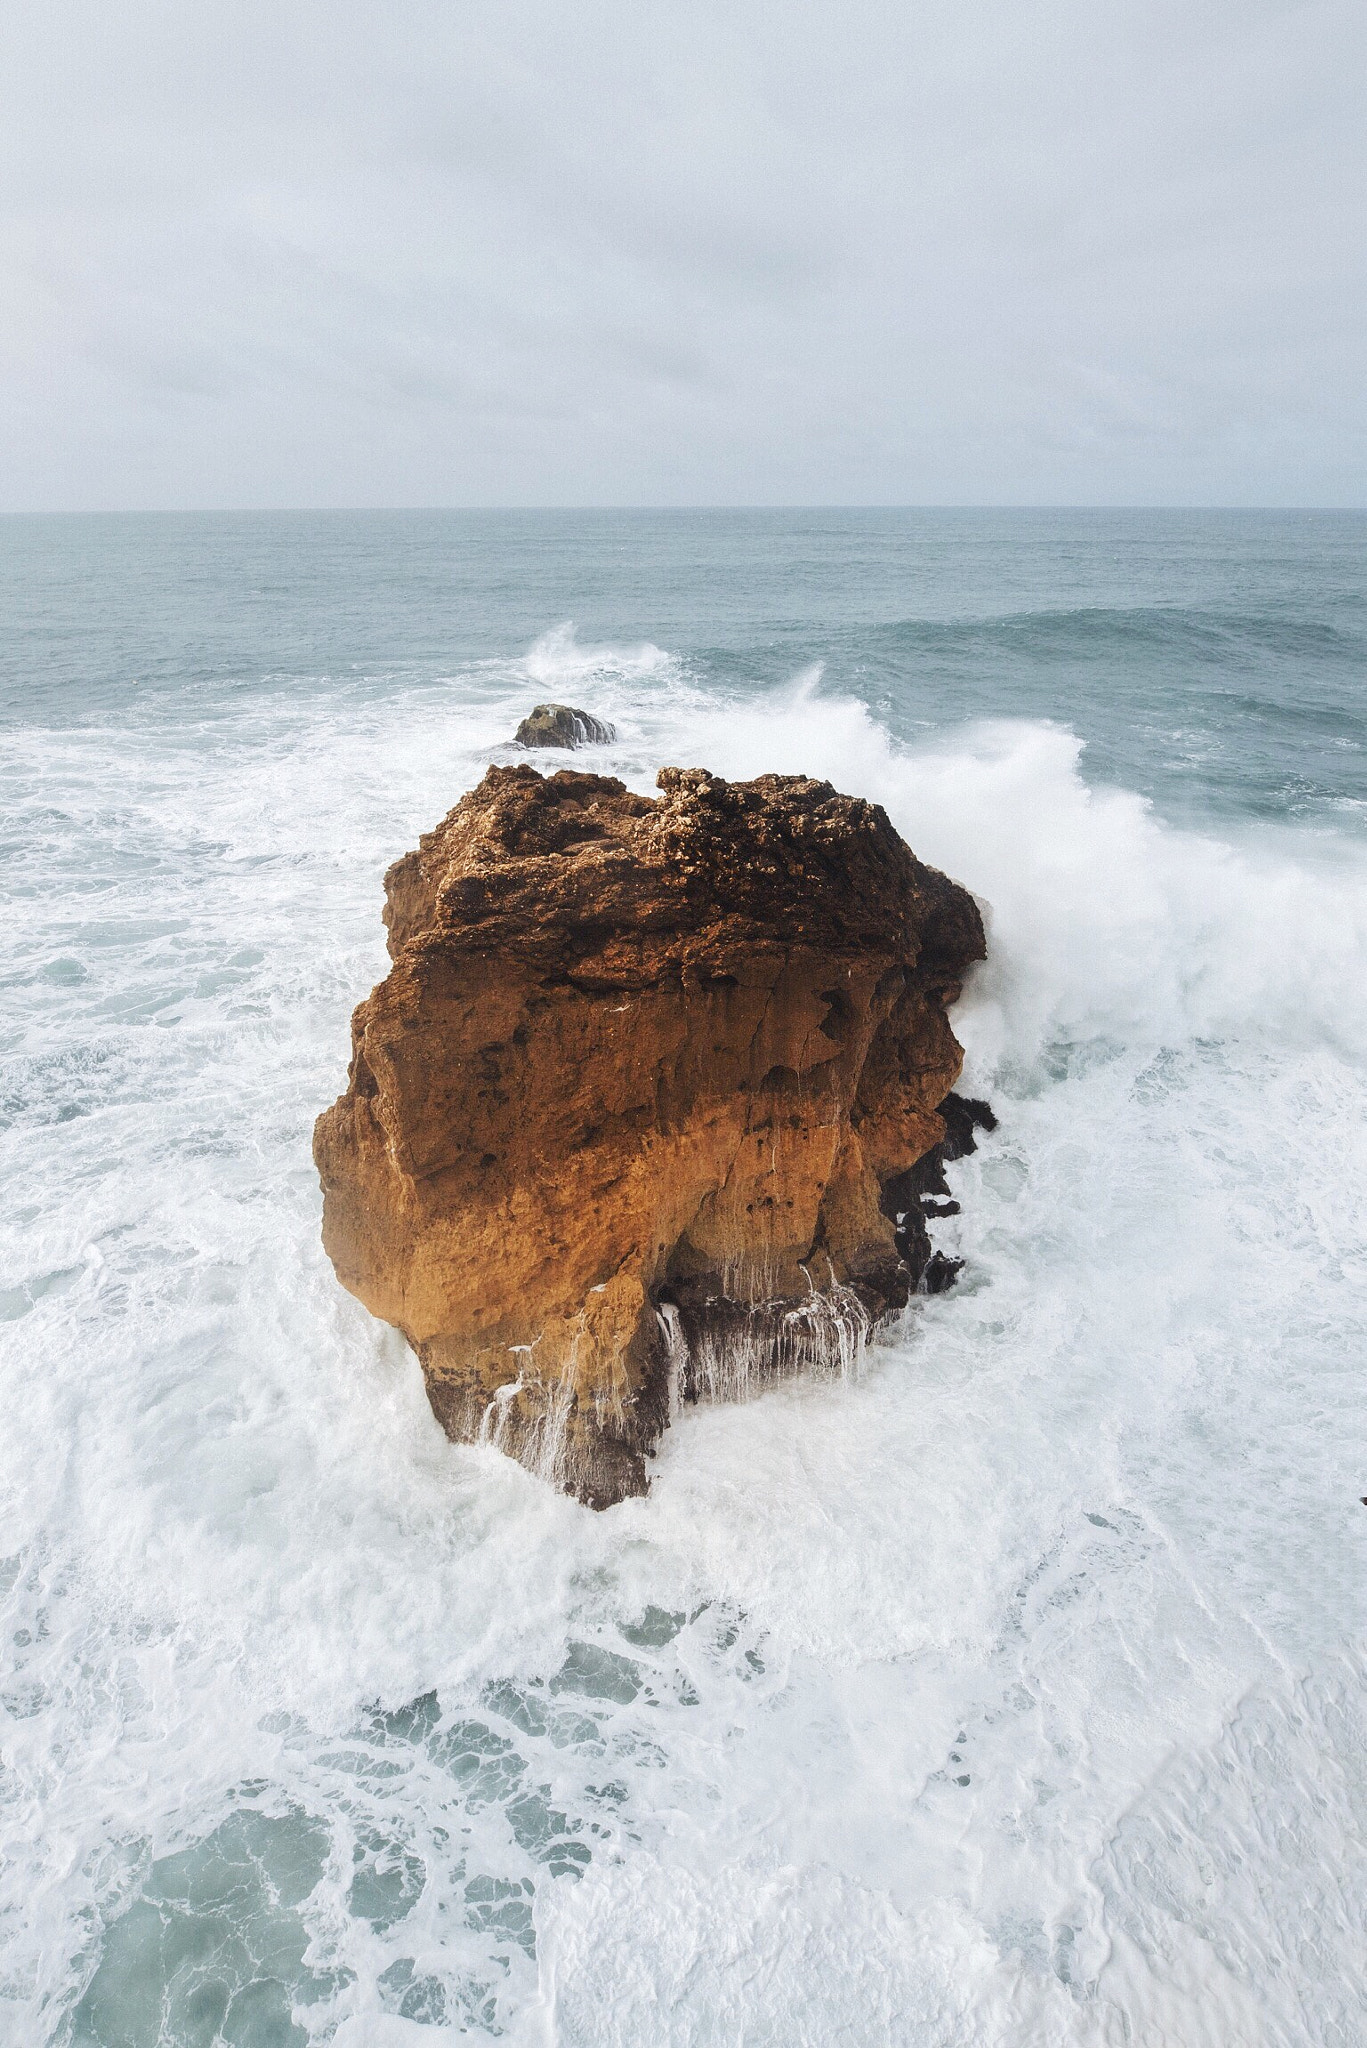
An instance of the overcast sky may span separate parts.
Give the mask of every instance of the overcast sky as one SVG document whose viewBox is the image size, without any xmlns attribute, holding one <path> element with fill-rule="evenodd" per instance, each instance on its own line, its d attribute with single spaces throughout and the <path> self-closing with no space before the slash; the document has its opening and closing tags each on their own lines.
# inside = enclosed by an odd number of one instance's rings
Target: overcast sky
<svg viewBox="0 0 1367 2048">
<path fill-rule="evenodd" d="M 673 0 L 22 0 L 7 10 L 0 67 L 0 505 L 5 509 L 453 504 L 1097 503 L 1367 503 L 1367 7 L 1362 0 Z"/>
</svg>

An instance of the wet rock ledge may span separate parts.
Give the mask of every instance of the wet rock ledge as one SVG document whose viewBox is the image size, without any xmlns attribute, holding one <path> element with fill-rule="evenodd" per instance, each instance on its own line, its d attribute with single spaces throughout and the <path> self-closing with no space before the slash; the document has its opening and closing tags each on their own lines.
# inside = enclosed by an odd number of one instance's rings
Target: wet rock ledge
<svg viewBox="0 0 1367 2048">
<path fill-rule="evenodd" d="M 348 1090 L 317 1122 L 314 1151 L 325 1194 L 323 1240 L 343 1284 L 414 1346 L 437 1418 L 453 1439 L 489 1441 L 597 1507 L 646 1489 L 646 1460 L 680 1401 L 739 1397 L 765 1379 L 813 1367 L 848 1368 L 873 1328 L 921 1285 L 942 1285 L 922 1221 L 944 1157 L 972 1147 L 975 1104 L 940 1113 L 963 1060 L 945 1014 L 969 965 L 985 956 L 983 924 L 970 894 L 913 856 L 880 808 L 807 778 L 769 776 L 731 785 L 701 770 L 662 769 L 653 800 L 608 777 L 495 767 L 386 877 L 390 973 L 355 1013 Z"/>
</svg>

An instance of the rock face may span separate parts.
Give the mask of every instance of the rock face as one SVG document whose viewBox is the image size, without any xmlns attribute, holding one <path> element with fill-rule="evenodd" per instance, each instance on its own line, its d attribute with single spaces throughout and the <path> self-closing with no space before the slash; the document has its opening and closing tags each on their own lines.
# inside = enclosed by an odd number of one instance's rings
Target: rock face
<svg viewBox="0 0 1367 2048">
<path fill-rule="evenodd" d="M 607 777 L 496 767 L 386 877 L 391 973 L 356 1010 L 348 1090 L 317 1122 L 314 1152 L 325 1192 L 324 1241 L 341 1281 L 417 1350 L 435 1414 L 453 1439 L 490 1441 L 596 1506 L 645 1490 L 645 1460 L 681 1400 L 736 1397 L 764 1379 L 814 1366 L 849 1367 L 877 1321 L 904 1306 L 929 1258 L 914 1167 L 953 1136 L 939 1112 L 963 1060 L 945 1014 L 967 967 L 986 953 L 980 914 L 968 892 L 915 859 L 881 809 L 804 778 L 770 776 L 730 785 L 700 770 L 663 769 L 654 801 Z"/>
<path fill-rule="evenodd" d="M 515 743 L 528 748 L 544 748 L 573 749 L 586 744 L 607 744 L 616 738 L 615 728 L 609 723 L 579 709 L 554 703 L 537 705 L 520 724 L 515 735 Z"/>
</svg>

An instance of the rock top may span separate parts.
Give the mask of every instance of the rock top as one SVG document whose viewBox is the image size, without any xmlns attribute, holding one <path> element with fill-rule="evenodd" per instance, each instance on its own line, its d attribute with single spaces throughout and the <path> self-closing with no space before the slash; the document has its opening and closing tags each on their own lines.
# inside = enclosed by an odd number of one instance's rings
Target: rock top
<svg viewBox="0 0 1367 2048">
<path fill-rule="evenodd" d="M 969 965 L 986 954 L 981 916 L 969 893 L 914 857 L 880 808 L 802 776 L 729 784 L 701 770 L 662 769 L 653 800 L 609 777 L 496 767 L 385 877 L 391 972 L 355 1013 L 348 1089 L 316 1126 L 326 1246 L 342 1282 L 417 1350 L 435 1413 L 452 1438 L 491 1442 L 596 1506 L 645 1490 L 646 1459 L 681 1400 L 738 1397 L 767 1378 L 808 1368 L 849 1369 L 875 1325 L 905 1305 L 931 1254 L 898 1205 L 919 1199 L 913 1169 L 948 1137 L 940 1110 L 963 1061 L 945 1014 Z"/>
<path fill-rule="evenodd" d="M 540 704 L 519 723 L 514 742 L 528 748 L 573 749 L 586 744 L 605 744 L 615 740 L 616 732 L 612 725 L 585 711 L 555 703 Z"/>
</svg>

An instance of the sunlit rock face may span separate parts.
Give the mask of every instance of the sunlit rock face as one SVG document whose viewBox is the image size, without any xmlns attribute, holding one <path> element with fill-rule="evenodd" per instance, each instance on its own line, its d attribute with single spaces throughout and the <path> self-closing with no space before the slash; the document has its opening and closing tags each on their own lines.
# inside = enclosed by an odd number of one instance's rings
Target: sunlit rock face
<svg viewBox="0 0 1367 2048">
<path fill-rule="evenodd" d="M 895 1202 L 910 1170 L 947 1136 L 939 1111 L 963 1060 L 945 1014 L 969 965 L 985 955 L 982 919 L 968 892 L 915 859 L 880 808 L 807 778 L 770 776 L 731 785 L 700 770 L 661 770 L 656 800 L 599 775 L 496 767 L 386 877 L 391 972 L 355 1013 L 348 1090 L 317 1122 L 314 1150 L 325 1193 L 323 1240 L 344 1285 L 406 1336 L 421 1360 L 434 1412 L 452 1438 L 490 1442 L 598 1507 L 645 1490 L 648 1457 L 680 1400 L 738 1397 L 774 1375 L 852 1363 L 873 1327 L 907 1303 L 922 1255 Z"/>
</svg>

